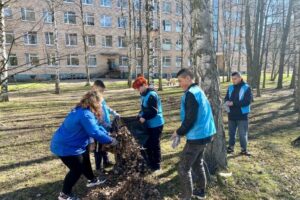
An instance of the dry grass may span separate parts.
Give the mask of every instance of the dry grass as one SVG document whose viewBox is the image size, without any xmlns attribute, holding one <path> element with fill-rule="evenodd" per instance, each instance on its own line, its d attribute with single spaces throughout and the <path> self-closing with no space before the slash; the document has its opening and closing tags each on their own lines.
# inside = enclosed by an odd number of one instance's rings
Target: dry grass
<svg viewBox="0 0 300 200">
<path fill-rule="evenodd" d="M 63 83 L 62 88 L 62 94 L 58 96 L 52 93 L 53 85 L 48 83 L 21 84 L 17 86 L 12 86 L 11 102 L 0 104 L 0 199 L 56 199 L 57 195 L 60 190 L 64 176 L 67 170 L 59 160 L 50 154 L 49 147 L 49 142 L 53 133 L 62 121 L 68 112 L 80 98 L 83 93 L 89 89 L 82 83 Z M 217 181 L 213 179 L 209 187 L 209 199 L 300 199 L 300 149 L 294 148 L 289 143 L 300 134 L 300 129 L 295 124 L 297 114 L 293 110 L 293 102 L 292 91 L 287 89 L 279 91 L 270 88 L 275 84 L 268 81 L 268 88 L 263 91 L 263 96 L 255 99 L 251 116 L 250 133 L 250 149 L 253 154 L 251 158 L 240 157 L 236 155 L 229 157 L 229 171 L 233 172 L 232 176 L 225 180 Z M 179 124 L 179 109 L 178 101 L 182 93 L 180 89 L 174 88 L 167 88 L 161 94 L 163 101 L 166 119 L 167 123 L 165 127 L 162 143 L 163 157 L 162 166 L 163 170 L 157 179 L 152 179 L 153 184 L 157 184 L 165 199 L 178 199 L 179 189 L 176 167 L 178 160 L 178 154 L 183 144 L 176 151 L 170 148 L 169 135 Z M 139 97 L 134 91 L 126 89 L 125 81 L 108 84 L 107 101 L 111 106 L 123 115 L 135 115 L 139 108 Z M 76 193 L 84 197 L 88 190 L 83 186 L 86 180 L 82 178 L 75 188 Z M 225 83 L 222 87 L 224 93 Z"/>
</svg>

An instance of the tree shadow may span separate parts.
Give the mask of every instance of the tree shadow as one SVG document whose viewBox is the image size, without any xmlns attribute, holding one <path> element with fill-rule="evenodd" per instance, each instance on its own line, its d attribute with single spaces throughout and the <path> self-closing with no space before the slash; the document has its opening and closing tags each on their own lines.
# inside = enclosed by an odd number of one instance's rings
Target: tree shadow
<svg viewBox="0 0 300 200">
<path fill-rule="evenodd" d="M 6 165 L 0 166 L 0 172 L 8 170 L 12 170 L 12 169 L 20 167 L 29 166 L 33 164 L 36 164 L 49 161 L 56 159 L 58 159 L 55 156 L 51 155 L 50 156 L 46 156 L 41 158 L 35 159 L 30 160 L 17 163 L 10 164 Z"/>
</svg>

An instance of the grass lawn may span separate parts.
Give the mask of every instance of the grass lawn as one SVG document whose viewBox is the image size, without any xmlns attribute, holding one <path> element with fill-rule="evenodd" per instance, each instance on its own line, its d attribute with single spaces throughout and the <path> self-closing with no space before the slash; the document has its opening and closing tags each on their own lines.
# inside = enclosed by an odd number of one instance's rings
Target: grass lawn
<svg viewBox="0 0 300 200">
<path fill-rule="evenodd" d="M 9 103 L 0 103 L 0 199 L 7 200 L 26 199 L 38 199 L 47 200 L 56 199 L 62 185 L 62 181 L 68 169 L 49 151 L 49 143 L 52 135 L 69 111 L 89 88 L 84 86 L 84 82 L 65 82 L 61 84 L 62 94 L 58 96 L 53 93 L 53 83 L 33 83 L 12 85 L 8 88 L 12 91 Z M 276 83 L 268 81 L 265 88 L 262 92 L 262 97 L 256 98 L 253 104 L 250 119 L 249 149 L 253 155 L 251 158 L 241 157 L 236 154 L 228 157 L 229 171 L 233 173 L 231 177 L 224 179 L 217 179 L 213 177 L 208 190 L 208 199 L 300 199 L 300 149 L 290 146 L 291 141 L 300 135 L 300 128 L 295 125 L 297 115 L 293 109 L 293 91 L 288 89 L 289 79 L 284 79 L 285 88 L 281 90 L 274 90 Z M 178 88 L 167 88 L 160 93 L 163 101 L 166 124 L 162 141 L 162 171 L 158 179 L 152 180 L 158 187 L 165 199 L 178 199 L 179 189 L 178 178 L 176 168 L 178 160 L 178 155 L 184 144 L 175 150 L 171 149 L 169 139 L 170 135 L 179 125 L 179 101 L 182 91 Z M 136 115 L 139 108 L 139 96 L 132 89 L 126 89 L 126 81 L 108 83 L 108 90 L 106 96 L 108 104 L 122 115 L 127 116 Z M 84 186 L 86 180 L 82 178 L 76 186 L 75 192 L 83 197 L 88 191 Z M 227 84 L 222 84 L 222 92 L 224 96 Z M 228 118 L 224 116 L 224 123 Z"/>
</svg>

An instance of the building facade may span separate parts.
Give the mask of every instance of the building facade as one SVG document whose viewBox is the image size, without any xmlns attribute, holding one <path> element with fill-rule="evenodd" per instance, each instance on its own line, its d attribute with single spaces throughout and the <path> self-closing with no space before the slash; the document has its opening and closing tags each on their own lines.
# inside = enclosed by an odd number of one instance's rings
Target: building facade
<svg viewBox="0 0 300 200">
<path fill-rule="evenodd" d="M 34 79 L 49 79 L 54 78 L 58 68 L 62 79 L 77 78 L 85 78 L 87 63 L 91 76 L 96 77 L 105 76 L 109 71 L 117 69 L 124 73 L 128 72 L 128 43 L 133 41 L 128 41 L 129 9 L 127 0 L 60 0 L 56 1 L 42 0 L 18 0 L 13 2 L 3 9 L 5 32 L 5 47 L 8 58 L 8 67 L 10 75 L 17 73 L 14 78 L 19 80 Z M 184 14 L 184 21 L 182 21 L 182 10 L 187 10 L 187 6 L 181 10 L 181 4 L 174 0 L 161 1 L 161 48 L 163 74 L 175 73 L 180 69 L 182 61 L 185 67 L 190 66 L 189 54 L 190 26 L 184 25 L 184 40 L 181 42 L 182 24 L 187 24 L 189 19 L 188 14 Z M 134 45 L 133 49 L 135 57 L 131 57 L 137 66 L 133 73 L 141 73 L 142 59 L 145 73 L 147 68 L 146 44 L 145 1 L 131 0 L 132 6 L 132 33 L 137 41 Z M 153 17 L 157 12 L 157 4 L 154 3 Z M 138 38 L 141 26 L 142 40 Z M 85 48 L 84 40 L 86 44 L 86 54 Z M 183 47 L 183 57 L 181 49 Z"/>
</svg>

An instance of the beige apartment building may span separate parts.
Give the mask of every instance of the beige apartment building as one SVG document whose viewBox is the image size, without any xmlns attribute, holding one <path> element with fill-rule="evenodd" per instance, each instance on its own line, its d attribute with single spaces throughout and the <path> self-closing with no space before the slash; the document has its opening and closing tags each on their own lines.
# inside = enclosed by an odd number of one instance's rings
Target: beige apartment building
<svg viewBox="0 0 300 200">
<path fill-rule="evenodd" d="M 62 79 L 80 78 L 84 78 L 86 75 L 84 51 L 84 38 L 87 44 L 88 66 L 92 77 L 102 77 L 113 70 L 118 70 L 125 74 L 128 70 L 128 49 L 127 45 L 128 29 L 128 4 L 127 0 L 82 0 L 82 7 L 79 0 L 64 0 L 56 1 L 55 5 L 49 4 L 49 0 L 17 0 L 10 4 L 3 10 L 5 18 L 5 46 L 8 57 L 8 66 L 10 76 L 16 72 L 21 72 L 13 77 L 17 80 L 42 80 L 54 78 L 58 68 Z M 181 13 L 181 5 L 175 0 L 161 1 L 161 25 L 162 45 L 161 43 L 163 72 L 165 75 L 171 73 L 175 74 L 180 68 L 182 61 L 184 66 L 190 66 L 189 58 L 190 56 L 188 43 L 190 33 L 188 25 L 184 25 L 185 28 L 183 46 L 181 39 L 181 28 L 182 24 Z M 137 37 L 139 33 L 139 24 L 142 23 L 142 45 L 136 44 L 137 60 L 136 58 L 137 68 L 133 70 L 134 74 L 141 72 L 141 45 L 145 52 L 146 43 L 145 20 L 145 0 L 142 1 L 142 22 L 139 22 L 139 0 L 131 0 L 135 8 L 135 18 L 132 22 Z M 146 72 L 147 59 L 144 54 L 144 71 Z M 153 14 L 156 19 L 156 4 L 154 4 L 154 10 Z M 184 48 L 184 57 L 181 56 L 181 48 Z M 189 19 L 188 14 L 185 13 L 185 20 Z M 158 52 L 159 48 L 154 51 Z M 55 58 L 59 58 L 58 62 Z"/>
</svg>

